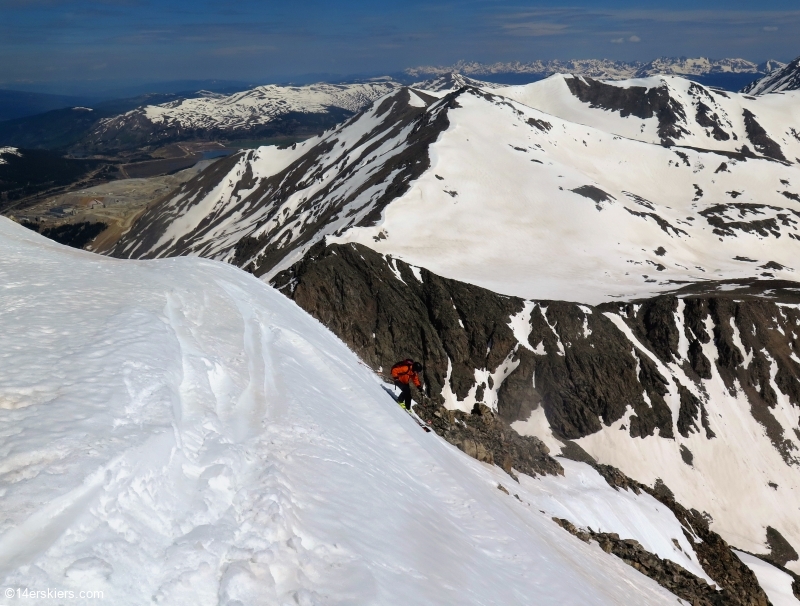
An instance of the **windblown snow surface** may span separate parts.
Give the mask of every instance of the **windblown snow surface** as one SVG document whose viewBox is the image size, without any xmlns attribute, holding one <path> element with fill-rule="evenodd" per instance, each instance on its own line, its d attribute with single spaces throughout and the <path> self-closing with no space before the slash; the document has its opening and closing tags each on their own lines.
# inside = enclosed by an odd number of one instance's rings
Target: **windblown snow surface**
<svg viewBox="0 0 800 606">
<path fill-rule="evenodd" d="M 500 470 L 471 459 L 433 434 L 424 433 L 386 394 L 383 387 L 343 344 L 289 300 L 243 271 L 217 262 L 192 258 L 151 261 L 120 261 L 62 247 L 2 218 L 0 222 L 0 341 L 3 360 L 0 392 L 0 577 L 4 588 L 102 592 L 103 600 L 71 600 L 67 603 L 203 605 L 210 604 L 675 604 L 676 597 L 594 544 L 584 544 L 551 522 L 552 515 L 641 542 L 644 547 L 707 579 L 674 516 L 651 497 L 611 489 L 589 466 L 564 460 L 565 476 L 512 479 Z M 767 571 L 782 590 L 786 580 L 768 566 Z M 7 603 L 38 603 L 12 597 Z M 501 483 L 518 499 L 497 489 Z"/>
</svg>

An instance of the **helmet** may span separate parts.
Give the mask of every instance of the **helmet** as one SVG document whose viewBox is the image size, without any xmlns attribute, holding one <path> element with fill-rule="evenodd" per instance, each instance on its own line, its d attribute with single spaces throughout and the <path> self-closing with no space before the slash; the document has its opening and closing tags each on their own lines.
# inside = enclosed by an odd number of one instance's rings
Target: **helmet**
<svg viewBox="0 0 800 606">
<path fill-rule="evenodd" d="M 416 372 L 421 372 L 423 368 L 422 364 L 419 362 L 414 362 L 412 366 L 413 371 Z"/>
</svg>

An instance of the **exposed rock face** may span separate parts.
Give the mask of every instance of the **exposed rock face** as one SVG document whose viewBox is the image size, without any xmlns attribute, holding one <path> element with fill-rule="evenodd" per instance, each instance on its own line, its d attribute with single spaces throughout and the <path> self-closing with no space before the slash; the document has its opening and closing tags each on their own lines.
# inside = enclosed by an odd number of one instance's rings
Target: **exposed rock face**
<svg viewBox="0 0 800 606">
<path fill-rule="evenodd" d="M 780 160 L 785 161 L 786 159 L 777 143 L 769 137 L 763 127 L 757 121 L 753 113 L 746 109 L 743 112 L 746 130 L 748 137 L 753 144 L 756 150 L 766 156 Z"/>
<path fill-rule="evenodd" d="M 798 553 L 787 540 L 783 537 L 779 531 L 769 525 L 766 530 L 767 542 L 771 552 L 768 559 L 778 566 L 783 567 L 790 561 L 794 561 L 798 559 Z"/>
<path fill-rule="evenodd" d="M 496 369 L 508 356 L 516 344 L 513 333 L 507 324 L 508 315 L 521 311 L 522 300 L 499 296 L 480 288 L 442 278 L 422 269 L 420 282 L 407 264 L 393 261 L 391 266 L 383 256 L 361 246 L 325 246 L 318 243 L 301 262 L 276 277 L 273 283 L 345 341 L 368 364 L 377 370 L 387 371 L 398 360 L 411 357 L 424 363 L 424 381 L 427 395 L 440 405 L 450 362 L 450 387 L 459 398 L 464 399 L 475 384 L 474 369 L 486 367 Z"/>
<path fill-rule="evenodd" d="M 521 436 L 487 407 L 481 404 L 476 406 L 470 414 L 457 410 L 450 410 L 434 404 L 427 398 L 423 398 L 423 402 L 417 405 L 414 409 L 419 416 L 428 422 L 437 433 L 470 456 L 484 462 L 500 466 L 514 478 L 512 469 L 532 476 L 541 475 L 563 475 L 563 467 L 549 455 L 549 448 L 537 438 Z"/>
<path fill-rule="evenodd" d="M 565 79 L 567 84 L 573 94 L 583 102 L 595 107 L 619 112 L 622 117 L 631 115 L 644 119 L 656 116 L 658 120 L 658 133 L 663 143 L 669 145 L 689 132 L 683 125 L 687 121 L 683 107 L 671 98 L 666 87 L 645 88 L 633 86 L 625 88 L 611 85 L 586 77 Z"/>
<path fill-rule="evenodd" d="M 792 357 L 800 346 L 795 327 L 800 321 L 800 310 L 749 296 L 725 294 L 656 297 L 638 304 L 606 304 L 593 308 L 565 302 L 529 303 L 452 280 L 383 256 L 359 245 L 318 245 L 299 263 L 275 277 L 274 284 L 337 334 L 376 370 L 386 369 L 399 359 L 410 356 L 423 362 L 426 394 L 435 403 L 464 401 L 465 413 L 477 402 L 489 404 L 506 423 L 527 419 L 541 404 L 554 434 L 563 439 L 577 439 L 618 421 L 631 408 L 628 431 L 633 438 L 657 434 L 664 438 L 700 432 L 713 439 L 704 402 L 690 386 L 709 376 L 714 365 L 730 390 L 745 390 L 753 412 L 787 462 L 797 459 L 794 445 L 770 411 L 776 404 L 775 386 L 796 406 L 800 406 L 800 366 Z M 680 394 L 680 414 L 674 418 L 664 398 L 671 380 Z M 521 343 L 510 327 L 510 318 L 526 313 L 528 335 Z M 665 364 L 680 362 L 682 377 L 665 377 Z M 621 320 L 643 349 L 635 348 L 619 327 Z M 712 341 L 717 353 L 713 363 L 703 350 Z M 680 353 L 680 341 L 688 342 L 688 352 Z M 787 300 L 797 300 L 797 294 L 786 294 Z"/>
</svg>

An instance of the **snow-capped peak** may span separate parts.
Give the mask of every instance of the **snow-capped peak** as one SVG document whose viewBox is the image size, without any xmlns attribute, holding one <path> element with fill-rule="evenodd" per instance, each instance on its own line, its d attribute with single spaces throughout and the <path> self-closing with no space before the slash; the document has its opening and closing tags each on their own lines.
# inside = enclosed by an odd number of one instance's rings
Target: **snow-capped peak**
<svg viewBox="0 0 800 606">
<path fill-rule="evenodd" d="M 488 89 L 502 88 L 505 85 L 481 81 L 468 77 L 456 72 L 452 72 L 410 85 L 414 88 L 430 92 L 449 92 L 467 86 Z"/>
</svg>

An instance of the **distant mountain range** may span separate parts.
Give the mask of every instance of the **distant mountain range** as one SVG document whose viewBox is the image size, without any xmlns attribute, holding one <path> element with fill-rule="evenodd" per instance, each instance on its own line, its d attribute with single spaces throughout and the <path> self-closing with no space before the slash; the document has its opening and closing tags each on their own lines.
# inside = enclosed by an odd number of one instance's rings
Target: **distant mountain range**
<svg viewBox="0 0 800 606">
<path fill-rule="evenodd" d="M 405 73 L 412 77 L 440 76 L 452 72 L 473 76 L 482 76 L 496 74 L 524 74 L 551 75 L 555 73 L 567 73 L 605 79 L 624 79 L 663 75 L 699 76 L 713 74 L 766 74 L 787 64 L 772 60 L 756 63 L 742 59 L 732 58 L 715 60 L 704 58 L 672 58 L 662 57 L 649 62 L 627 62 L 602 59 L 533 61 L 529 62 L 507 62 L 485 63 L 460 61 L 450 66 L 422 66 L 406 69 Z"/>
</svg>

